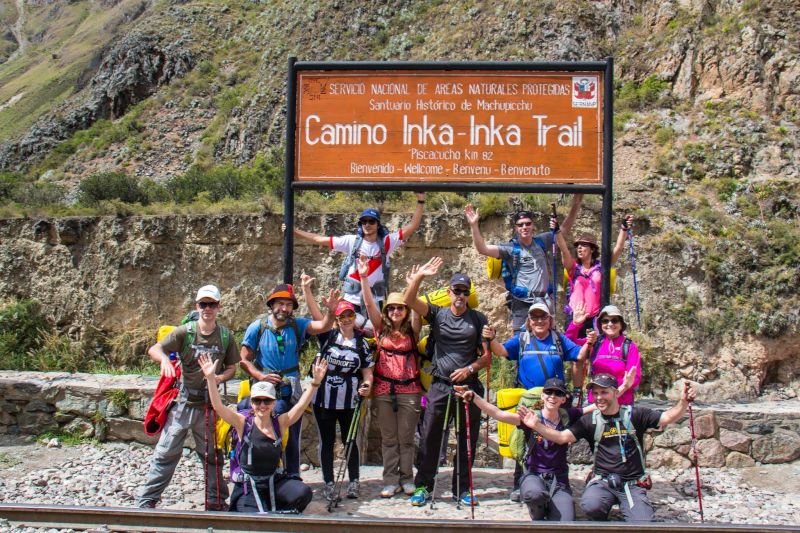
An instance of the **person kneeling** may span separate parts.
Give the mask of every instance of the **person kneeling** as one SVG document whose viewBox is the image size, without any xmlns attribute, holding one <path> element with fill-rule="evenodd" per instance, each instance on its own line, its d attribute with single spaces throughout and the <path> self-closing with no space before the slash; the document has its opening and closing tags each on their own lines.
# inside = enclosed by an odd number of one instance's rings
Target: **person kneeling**
<svg viewBox="0 0 800 533">
<path fill-rule="evenodd" d="M 203 354 L 199 360 L 204 375 L 209 384 L 208 390 L 211 403 L 216 413 L 233 427 L 242 444 L 237 457 L 245 479 L 235 482 L 230 504 L 230 512 L 256 512 L 277 511 L 302 512 L 312 499 L 312 490 L 294 475 L 285 474 L 279 466 L 282 454 L 281 444 L 283 431 L 297 421 L 303 414 L 315 391 L 320 385 L 327 370 L 327 361 L 321 359 L 314 364 L 312 386 L 305 390 L 298 402 L 288 412 L 275 416 L 273 412 L 277 398 L 274 384 L 264 381 L 254 384 L 251 390 L 252 412 L 246 416 L 223 405 L 215 382 L 213 362 Z"/>
</svg>

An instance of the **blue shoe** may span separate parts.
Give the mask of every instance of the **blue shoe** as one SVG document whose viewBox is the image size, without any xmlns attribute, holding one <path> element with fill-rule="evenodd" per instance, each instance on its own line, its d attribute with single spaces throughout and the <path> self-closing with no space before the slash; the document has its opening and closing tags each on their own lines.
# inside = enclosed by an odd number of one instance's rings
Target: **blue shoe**
<svg viewBox="0 0 800 533">
<path fill-rule="evenodd" d="M 461 494 L 460 498 L 453 497 L 453 501 L 460 501 L 461 505 L 466 506 L 475 505 L 473 506 L 478 506 L 479 504 L 477 497 L 471 499 L 469 492 L 465 492 Z"/>
<path fill-rule="evenodd" d="M 424 506 L 431 499 L 430 495 L 428 491 L 425 487 L 420 487 L 415 490 L 413 494 L 410 498 L 410 502 L 412 506 Z"/>
</svg>

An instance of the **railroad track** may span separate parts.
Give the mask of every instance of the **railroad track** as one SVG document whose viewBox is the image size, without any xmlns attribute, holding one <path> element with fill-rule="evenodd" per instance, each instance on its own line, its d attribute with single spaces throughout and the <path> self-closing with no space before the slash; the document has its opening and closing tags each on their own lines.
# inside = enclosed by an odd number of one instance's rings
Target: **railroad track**
<svg viewBox="0 0 800 533">
<path fill-rule="evenodd" d="M 70 506 L 40 505 L 0 504 L 0 516 L 14 526 L 48 528 L 65 528 L 94 531 L 179 532 L 197 531 L 219 533 L 250 531 L 293 531 L 313 533 L 339 533 L 377 531 L 381 533 L 417 532 L 431 530 L 446 533 L 471 529 L 510 532 L 552 531 L 554 523 L 506 522 L 479 520 L 405 520 L 364 517 L 330 518 L 296 515 L 256 515 L 231 513 L 163 510 L 143 510 L 131 508 L 74 507 Z M 773 531 L 799 531 L 799 526 L 655 523 L 627 525 L 621 522 L 573 522 L 557 524 L 559 530 L 586 532 L 629 530 L 664 533 L 695 532 L 737 533 Z"/>
</svg>

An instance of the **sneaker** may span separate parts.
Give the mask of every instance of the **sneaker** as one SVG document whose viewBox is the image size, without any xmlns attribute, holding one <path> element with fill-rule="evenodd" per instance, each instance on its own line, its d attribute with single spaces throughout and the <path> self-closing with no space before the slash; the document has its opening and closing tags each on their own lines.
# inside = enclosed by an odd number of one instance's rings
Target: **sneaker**
<svg viewBox="0 0 800 533">
<path fill-rule="evenodd" d="M 394 485 L 387 485 L 381 490 L 380 495 L 383 498 L 390 498 L 402 490 L 400 486 Z M 413 494 L 413 489 L 412 492 Z"/>
<path fill-rule="evenodd" d="M 479 503 L 477 497 L 471 499 L 469 492 L 465 492 L 461 494 L 460 498 L 453 497 L 453 501 L 460 501 L 461 505 L 468 506 L 473 505 L 478 507 Z"/>
<path fill-rule="evenodd" d="M 346 496 L 351 499 L 355 499 L 359 497 L 360 489 L 360 485 L 359 480 L 354 480 L 349 483 Z"/>
<path fill-rule="evenodd" d="M 414 483 L 409 482 L 403 484 L 402 487 L 403 492 L 407 495 L 413 495 L 416 489 Z"/>
<path fill-rule="evenodd" d="M 323 488 L 323 496 L 326 500 L 330 500 L 333 498 L 334 486 L 335 488 L 334 482 L 330 481 L 332 482 L 326 482 Z"/>
<path fill-rule="evenodd" d="M 513 502 L 517 502 L 518 504 L 521 500 L 520 489 L 516 489 L 512 490 L 510 494 L 510 500 Z"/>
<path fill-rule="evenodd" d="M 157 502 L 153 500 L 145 500 L 140 502 L 139 501 L 138 508 L 145 509 L 152 509 L 156 508 Z"/>
<path fill-rule="evenodd" d="M 430 499 L 430 495 L 428 491 L 425 487 L 420 487 L 415 490 L 413 494 L 410 498 L 410 502 L 412 506 L 424 506 Z"/>
</svg>

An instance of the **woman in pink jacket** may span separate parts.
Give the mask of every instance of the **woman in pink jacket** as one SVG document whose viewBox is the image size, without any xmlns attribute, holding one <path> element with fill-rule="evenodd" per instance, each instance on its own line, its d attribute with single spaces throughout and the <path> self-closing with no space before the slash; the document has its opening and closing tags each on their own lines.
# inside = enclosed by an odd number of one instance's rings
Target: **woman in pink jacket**
<svg viewBox="0 0 800 533">
<path fill-rule="evenodd" d="M 620 404 L 633 404 L 635 391 L 641 381 L 641 369 L 639 352 L 635 343 L 623 334 L 627 326 L 620 310 L 615 306 L 609 304 L 600 311 L 597 321 L 597 325 L 600 330 L 598 338 L 589 355 L 592 375 L 607 373 L 613 375 L 621 385 L 618 396 Z M 577 344 L 582 345 L 586 343 L 586 338 L 577 338 L 587 317 L 585 309 L 582 305 L 577 305 L 574 311 L 573 320 L 564 334 Z M 626 373 L 632 370 L 636 373 L 634 379 L 630 386 L 624 383 Z M 588 391 L 588 401 L 593 402 L 591 390 Z"/>
</svg>

